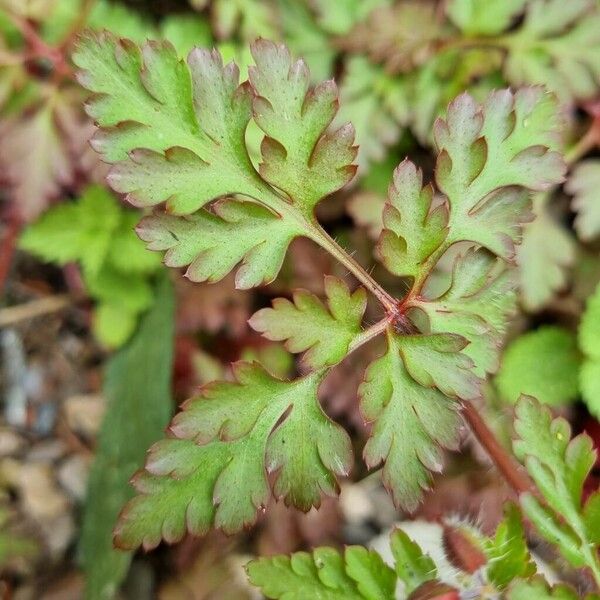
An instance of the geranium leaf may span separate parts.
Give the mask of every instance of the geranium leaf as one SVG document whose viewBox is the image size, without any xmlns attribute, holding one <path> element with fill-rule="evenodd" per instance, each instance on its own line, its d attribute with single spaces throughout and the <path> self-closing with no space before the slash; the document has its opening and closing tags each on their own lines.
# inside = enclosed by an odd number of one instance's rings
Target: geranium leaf
<svg viewBox="0 0 600 600">
<path fill-rule="evenodd" d="M 137 228 L 138 234 L 151 250 L 166 251 L 165 262 L 168 266 L 177 267 L 189 265 L 186 274 L 192 281 L 217 281 L 223 278 L 241 262 L 236 274 L 236 287 L 244 289 L 273 281 L 279 271 L 289 244 L 293 238 L 303 233 L 302 229 L 274 214 L 265 207 L 251 203 L 225 199 L 217 202 L 213 207 L 213 213 L 202 211 L 180 218 L 169 215 L 158 215 L 144 218 Z"/>
<path fill-rule="evenodd" d="M 80 41 L 74 60 L 81 70 L 79 78 L 82 85 L 97 95 L 88 102 L 88 112 L 102 128 L 93 145 L 108 162 L 117 162 L 109 177 L 110 183 L 117 191 L 128 194 L 132 202 L 139 205 L 152 205 L 167 201 L 167 207 L 175 214 L 190 214 L 214 198 L 232 193 L 258 197 L 262 189 L 259 178 L 252 167 L 244 143 L 244 133 L 251 114 L 251 95 L 248 86 L 238 86 L 238 69 L 233 64 L 223 67 L 219 53 L 198 49 L 191 53 L 186 64 L 179 59 L 175 50 L 168 42 L 148 42 L 141 50 L 129 40 L 116 40 L 107 33 L 97 34 L 90 33 Z"/>
<path fill-rule="evenodd" d="M 172 542 L 180 539 L 187 530 L 195 534 L 205 533 L 212 525 L 231 533 L 254 522 L 259 509 L 265 505 L 270 497 L 267 470 L 280 469 L 275 484 L 275 493 L 307 510 L 320 501 L 320 493 L 336 493 L 335 475 L 347 474 L 350 468 L 351 452 L 349 439 L 343 430 L 327 419 L 317 403 L 316 393 L 322 374 L 316 373 L 292 382 L 279 381 L 257 364 L 237 363 L 235 367 L 236 383 L 211 383 L 203 389 L 201 396 L 188 401 L 169 427 L 172 437 L 157 443 L 151 450 L 144 469 L 137 476 L 134 484 L 139 493 L 125 508 L 116 532 L 117 544 L 128 549 L 141 544 L 148 548 L 156 546 L 162 538 Z M 306 426 L 310 431 L 321 430 L 322 436 L 307 435 Z M 278 423 L 288 410 L 292 411 L 282 423 Z"/>
<path fill-rule="evenodd" d="M 528 580 L 518 580 L 513 583 L 507 593 L 507 600 L 529 600 L 533 598 L 537 600 L 579 600 L 579 595 L 570 587 L 564 584 L 560 584 L 550 587 L 542 576 L 536 576 Z M 592 600 L 593 596 L 586 596 L 586 600 Z"/>
<path fill-rule="evenodd" d="M 361 330 L 360 326 L 366 306 L 367 297 L 364 288 L 359 288 L 351 294 L 346 284 L 337 278 L 329 276 L 325 278 L 325 291 L 327 298 L 327 307 L 314 295 L 304 290 L 296 290 L 293 295 L 293 302 L 283 298 L 274 299 L 272 308 L 261 309 L 249 321 L 251 326 L 271 340 L 278 341 L 287 340 L 286 347 L 292 352 L 309 351 L 303 356 L 303 361 L 312 368 L 336 364 L 347 354 L 350 343 Z"/>
<path fill-rule="evenodd" d="M 387 352 L 368 367 L 364 381 L 359 390 L 362 413 L 366 420 L 374 423 L 371 436 L 364 450 L 364 459 L 369 467 L 374 467 L 383 462 L 383 479 L 386 486 L 391 492 L 397 505 L 411 511 L 417 507 L 424 489 L 428 488 L 430 481 L 429 471 L 440 471 L 442 467 L 442 447 L 456 448 L 458 427 L 460 422 L 457 405 L 451 400 L 425 382 L 426 388 L 416 382 L 403 362 L 403 338 L 389 332 Z M 424 364 L 430 364 L 437 359 L 434 352 L 426 352 L 426 340 L 422 344 L 428 357 Z"/>
<path fill-rule="evenodd" d="M 563 328 L 556 326 L 546 326 L 524 334 L 510 343 L 505 350 L 502 359 L 502 364 L 495 381 L 502 399 L 514 404 L 522 394 L 531 395 L 550 405 L 564 405 L 574 400 L 578 391 L 578 375 L 580 360 L 575 335 Z"/>
<path fill-rule="evenodd" d="M 254 119 L 266 135 L 261 148 L 263 161 L 260 167 L 260 172 L 264 179 L 285 193 L 304 210 L 312 214 L 312 209 L 320 199 L 345 185 L 354 175 L 356 168 L 351 164 L 356 155 L 353 127 L 349 124 L 332 131 L 327 129 L 337 113 L 338 93 L 334 81 L 327 81 L 318 85 L 309 92 L 309 72 L 303 60 L 293 62 L 286 47 L 264 40 L 259 40 L 251 46 L 256 65 L 249 68 L 250 82 L 257 95 L 253 101 Z"/>
<path fill-rule="evenodd" d="M 437 579 L 437 569 L 435 564 L 431 558 L 421 550 L 421 549 L 405 532 L 400 529 L 395 529 L 392 533 L 390 539 L 391 550 L 395 560 L 395 569 L 399 578 L 404 584 L 406 594 L 410 594 L 416 589 L 426 582 Z"/>
<path fill-rule="evenodd" d="M 585 357 L 582 366 L 579 376 L 579 381 L 582 397 L 591 413 L 598 418 L 600 413 L 600 359 L 600 285 L 587 301 L 585 310 L 582 316 L 578 334 L 579 346 Z"/>
<path fill-rule="evenodd" d="M 436 181 L 441 191 L 447 196 L 450 206 L 450 240 L 468 240 L 481 244 L 499 256 L 509 259 L 514 256 L 514 246 L 520 239 L 520 225 L 531 218 L 527 210 L 527 196 L 521 191 L 515 190 L 515 186 L 535 190 L 544 190 L 563 180 L 565 166 L 559 153 L 548 149 L 555 146 L 556 102 L 540 88 L 524 88 L 512 94 L 507 90 L 492 92 L 481 108 L 467 95 L 459 96 L 449 107 L 447 119 L 436 121 L 435 138 L 439 153 L 436 168 Z M 497 225 L 490 228 L 490 222 Z"/>
<path fill-rule="evenodd" d="M 516 283 L 512 271 L 503 267 L 490 253 L 482 249 L 470 249 L 456 258 L 450 285 L 444 293 L 431 299 L 426 288 L 422 299 L 411 300 L 411 305 L 422 310 L 428 317 L 431 332 L 438 333 L 447 332 L 460 335 L 470 342 L 462 352 L 472 359 L 475 367 L 474 372 L 481 377 L 496 370 L 498 366 L 498 357 L 504 334 L 508 315 L 515 309 L 516 299 L 515 287 Z"/>
<path fill-rule="evenodd" d="M 431 185 L 423 187 L 421 171 L 417 169 L 413 163 L 405 161 L 394 170 L 393 179 L 388 195 L 388 201 L 383 210 L 383 222 L 384 228 L 378 241 L 378 251 L 383 262 L 390 272 L 399 276 L 417 276 L 422 268 L 423 263 L 442 243 L 447 233 L 448 207 L 443 203 L 432 209 L 432 204 L 434 191 Z"/>
<path fill-rule="evenodd" d="M 289 556 L 277 556 L 270 558 L 261 558 L 250 562 L 246 567 L 251 582 L 260 588 L 265 595 L 270 598 L 286 600 L 303 600 L 307 598 L 322 600 L 393 600 L 394 596 L 395 576 L 393 570 L 384 564 L 378 554 L 356 546 L 349 546 L 343 555 L 333 548 L 324 547 L 316 549 L 313 553 L 299 552 Z"/>
<path fill-rule="evenodd" d="M 594 544 L 595 534 L 590 534 L 586 527 L 582 504 L 583 485 L 596 460 L 596 454 L 590 438 L 582 433 L 571 440 L 571 430 L 567 421 L 561 417 L 553 419 L 549 410 L 530 397 L 523 397 L 517 405 L 515 427 L 518 438 L 513 444 L 514 451 L 532 477 L 545 502 L 541 503 L 539 499 L 529 492 L 521 495 L 521 504 L 526 517 L 533 522 L 542 536 L 558 546 L 564 557 L 575 567 L 589 566 L 595 573 L 599 572 L 597 549 Z"/>
<path fill-rule="evenodd" d="M 186 230 L 186 244 L 167 243 L 169 234 L 150 233 L 150 238 L 162 238 L 155 247 L 174 248 L 193 264 L 190 274 L 198 280 L 221 278 L 241 260 L 245 261 L 237 276 L 238 287 L 249 287 L 270 281 L 276 276 L 289 241 L 297 235 L 307 235 L 323 245 L 329 243 L 315 221 L 312 211 L 321 198 L 342 186 L 354 175 L 353 129 L 348 126 L 335 130 L 328 128 L 337 111 L 337 91 L 332 81 L 309 90 L 309 73 L 303 61 L 292 62 L 287 47 L 260 39 L 251 46 L 257 65 L 249 69 L 251 81 L 238 85 L 238 68 L 232 63 L 224 67 L 219 53 L 195 48 L 185 64 L 167 42 L 148 42 L 140 49 L 133 43 L 104 34 L 84 36 L 74 57 L 82 84 L 95 94 L 88 104 L 88 112 L 101 126 L 93 144 L 106 160 L 115 163 L 108 178 L 112 186 L 138 205 L 154 205 L 165 202 L 168 212 L 187 216 L 222 196 L 235 196 L 260 207 L 240 205 L 229 200 L 215 204 L 214 211 L 221 220 L 204 215 L 192 217 L 199 225 L 194 233 L 189 221 L 152 221 L 152 230 Z M 244 137 L 251 115 L 266 134 L 262 146 L 263 163 L 258 174 L 250 161 Z M 240 232 L 240 243 L 233 248 L 226 247 L 222 234 Z"/>
</svg>

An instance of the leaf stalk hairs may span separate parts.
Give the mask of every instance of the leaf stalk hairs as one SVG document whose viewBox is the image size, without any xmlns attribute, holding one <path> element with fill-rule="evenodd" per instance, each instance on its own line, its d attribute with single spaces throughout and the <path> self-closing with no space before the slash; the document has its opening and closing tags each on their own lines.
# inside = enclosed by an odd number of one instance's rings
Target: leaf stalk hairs
<svg viewBox="0 0 600 600">
<path fill-rule="evenodd" d="M 80 81 L 93 95 L 86 108 L 100 127 L 92 145 L 112 167 L 108 181 L 138 207 L 167 206 L 142 220 L 137 232 L 151 250 L 165 252 L 166 265 L 186 268 L 192 281 L 218 281 L 236 268 L 236 287 L 246 289 L 275 280 L 291 240 L 302 235 L 313 240 L 345 266 L 361 284 L 355 291 L 337 277 L 325 277 L 325 301 L 301 289 L 251 317 L 250 325 L 271 340 L 285 341 L 290 352 L 303 353 L 304 377 L 283 382 L 254 363 L 234 364 L 235 381 L 211 384 L 186 403 L 171 424 L 167 438 L 152 446 L 145 467 L 133 478 L 138 494 L 125 508 L 116 531 L 116 543 L 125 548 L 156 546 L 163 539 L 173 543 L 188 531 L 199 534 L 214 526 L 230 533 L 252 524 L 272 495 L 304 510 L 320 504 L 321 495 L 338 493 L 337 477 L 347 476 L 353 462 L 349 435 L 323 412 L 317 395 L 323 377 L 352 351 L 379 335 L 385 335 L 386 351 L 367 368 L 359 392 L 361 412 L 373 430 L 362 454 L 369 469 L 382 465 L 382 479 L 398 506 L 412 512 L 443 463 L 443 449 L 458 447 L 461 405 L 474 431 L 518 491 L 530 488 L 468 403 L 481 396 L 482 380 L 495 369 L 507 319 L 515 304 L 512 263 L 524 223 L 531 219 L 529 191 L 542 192 L 563 180 L 566 165 L 556 150 L 557 108 L 554 98 L 539 88 L 493 91 L 481 106 L 465 93 L 453 101 L 434 129 L 437 154 L 434 183 L 424 184 L 422 172 L 407 159 L 396 168 L 383 212 L 383 227 L 375 255 L 392 274 L 413 282 L 404 300 L 395 299 L 325 232 L 313 214 L 319 201 L 351 182 L 356 170 L 353 126 L 332 127 L 338 108 L 338 93 L 333 80 L 311 87 L 305 62 L 292 60 L 287 47 L 260 39 L 251 46 L 255 64 L 249 68 L 249 81 L 240 84 L 236 65 L 224 65 L 218 53 L 195 48 L 184 63 L 168 43 L 150 42 L 141 47 L 106 33 L 83 36 L 74 55 Z M 244 136 L 251 118 L 264 133 L 258 170 L 250 159 Z M 384 319 L 365 331 L 362 326 L 369 291 L 384 306 Z M 447 252 L 455 252 L 450 276 L 437 267 Z"/>
</svg>

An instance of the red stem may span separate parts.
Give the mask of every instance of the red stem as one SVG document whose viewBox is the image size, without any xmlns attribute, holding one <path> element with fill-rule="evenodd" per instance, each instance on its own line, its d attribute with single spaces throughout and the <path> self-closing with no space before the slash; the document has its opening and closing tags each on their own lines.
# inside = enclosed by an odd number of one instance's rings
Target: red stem
<svg viewBox="0 0 600 600">
<path fill-rule="evenodd" d="M 498 441 L 495 435 L 488 427 L 472 403 L 468 401 L 462 401 L 462 413 L 476 438 L 483 447 L 507 482 L 517 494 L 528 492 L 537 493 L 535 486 L 521 466 L 506 450 Z"/>
<path fill-rule="evenodd" d="M 18 218 L 13 216 L 9 218 L 0 247 L 0 294 L 3 291 L 10 269 L 18 237 L 22 227 L 22 221 Z"/>
</svg>

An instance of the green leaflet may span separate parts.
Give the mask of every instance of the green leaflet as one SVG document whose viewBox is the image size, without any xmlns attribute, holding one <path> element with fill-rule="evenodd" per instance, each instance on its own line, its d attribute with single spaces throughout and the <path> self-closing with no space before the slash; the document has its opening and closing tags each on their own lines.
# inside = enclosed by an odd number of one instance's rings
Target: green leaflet
<svg viewBox="0 0 600 600">
<path fill-rule="evenodd" d="M 451 0 L 446 9 L 447 14 L 451 21 L 467 35 L 496 35 L 507 29 L 513 20 L 527 5 L 527 0 Z"/>
<path fill-rule="evenodd" d="M 446 197 L 446 202 L 432 207 L 433 190 L 430 186 L 422 187 L 422 176 L 410 163 L 404 162 L 396 171 L 383 216 L 384 230 L 378 244 L 379 253 L 384 263 L 393 274 L 413 277 L 420 283 L 444 251 L 455 242 L 466 241 L 481 245 L 507 261 L 514 257 L 515 247 L 521 240 L 521 225 L 532 218 L 527 195 L 524 189 L 545 189 L 562 180 L 565 167 L 559 154 L 549 149 L 555 144 L 556 105 L 553 99 L 536 88 L 521 89 L 513 96 L 508 90 L 492 92 L 481 107 L 469 95 L 462 95 L 450 104 L 446 120 L 438 119 L 435 128 L 435 137 L 439 152 L 436 167 L 436 183 Z"/>
<path fill-rule="evenodd" d="M 457 432 L 460 421 L 456 404 L 437 390 L 429 388 L 427 382 L 423 382 L 426 387 L 418 384 L 411 376 L 403 346 L 405 340 L 414 339 L 428 366 L 441 358 L 430 347 L 431 343 L 427 336 L 407 336 L 403 338 L 388 332 L 388 348 L 386 353 L 367 368 L 364 382 L 359 389 L 361 411 L 366 420 L 374 423 L 371 436 L 366 445 L 363 454 L 366 464 L 371 468 L 383 463 L 383 481 L 392 494 L 396 504 L 409 511 L 415 509 L 430 481 L 429 471 L 440 471 L 442 467 L 442 447 L 455 448 L 457 443 Z M 451 355 L 460 358 L 460 353 Z"/>
<path fill-rule="evenodd" d="M 424 261 L 440 246 L 447 234 L 448 208 L 447 204 L 441 204 L 432 210 L 432 203 L 434 191 L 432 184 L 422 187 L 422 172 L 409 161 L 405 160 L 394 170 L 392 183 L 388 193 L 388 201 L 383 210 L 383 229 L 378 242 L 378 251 L 384 265 L 395 275 L 416 277 L 422 268 Z"/>
<path fill-rule="evenodd" d="M 348 546 L 342 556 L 336 549 L 325 547 L 316 549 L 313 553 L 299 552 L 292 555 L 258 559 L 251 562 L 246 567 L 251 582 L 258 587 L 269 598 L 287 600 L 304 600 L 308 598 L 319 600 L 393 600 L 395 596 L 396 575 L 392 569 L 386 565 L 377 553 L 358 546 Z"/>
<path fill-rule="evenodd" d="M 579 376 L 579 381 L 582 397 L 591 413 L 597 417 L 600 413 L 600 312 L 600 285 L 587 301 L 585 310 L 580 323 L 578 336 L 579 340 L 579 346 L 585 356 Z"/>
<path fill-rule="evenodd" d="M 258 510 L 266 504 L 270 495 L 266 472 L 278 470 L 274 491 L 276 495 L 306 511 L 319 503 L 321 493 L 334 494 L 338 490 L 335 475 L 346 475 L 350 469 L 352 455 L 350 441 L 344 430 L 330 421 L 321 410 L 315 395 L 323 373 L 315 373 L 292 382 L 277 380 L 256 363 L 237 363 L 234 367 L 236 383 L 217 382 L 204 387 L 201 396 L 189 400 L 170 425 L 170 437 L 152 446 L 144 470 L 137 474 L 134 484 L 139 494 L 126 506 L 116 531 L 116 542 L 122 548 L 133 548 L 141 544 L 147 548 L 155 547 L 161 540 L 178 541 L 186 531 L 201 535 L 213 525 L 231 534 L 255 521 Z M 277 423 L 291 409 L 281 424 Z"/>
<path fill-rule="evenodd" d="M 557 326 L 545 326 L 536 330 L 525 333 L 509 344 L 503 355 L 501 368 L 495 380 L 500 395 L 505 402 L 516 403 L 521 394 L 530 395 L 549 405 L 563 405 L 575 400 L 578 390 L 578 376 L 580 361 L 575 335 L 567 330 Z"/>
<path fill-rule="evenodd" d="M 563 418 L 552 419 L 550 411 L 529 397 L 523 397 L 517 405 L 515 427 L 518 438 L 513 444 L 514 451 L 534 481 L 544 500 L 544 505 L 530 493 L 523 493 L 520 499 L 525 516 L 533 523 L 540 534 L 550 542 L 557 544 L 564 557 L 576 568 L 586 566 L 590 568 L 597 579 L 600 574 L 600 567 L 597 554 L 598 534 L 599 528 L 598 493 L 591 496 L 582 507 L 582 491 L 585 480 L 596 460 L 596 455 L 590 438 L 586 434 L 581 434 L 572 439 L 569 423 Z"/>
<path fill-rule="evenodd" d="M 94 330 L 100 341 L 110 347 L 117 347 L 123 344 L 134 331 L 139 315 L 152 304 L 151 279 L 160 267 L 158 257 L 147 252 L 134 234 L 133 229 L 138 217 L 136 213 L 123 209 L 109 192 L 98 186 L 89 186 L 78 201 L 60 204 L 46 212 L 41 219 L 27 228 L 20 239 L 20 247 L 47 261 L 62 265 L 72 261 L 80 264 L 87 291 L 98 304 L 93 319 Z"/>
<path fill-rule="evenodd" d="M 536 566 L 532 561 L 528 549 L 520 513 L 517 507 L 511 503 L 507 503 L 504 509 L 505 517 L 496 530 L 495 536 L 486 543 L 485 552 L 488 559 L 487 576 L 492 583 L 500 590 L 505 589 L 507 585 L 515 579 L 521 577 L 526 578 L 535 574 Z"/>
<path fill-rule="evenodd" d="M 597 93 L 600 74 L 600 14 L 595 0 L 572 0 L 566 5 L 560 0 L 533 0 L 528 2 L 523 24 L 516 31 L 505 38 L 508 54 L 504 70 L 507 78 L 513 85 L 532 84 L 545 85 L 554 92 L 563 100 L 584 99 L 593 97 Z"/>
<path fill-rule="evenodd" d="M 464 337 L 469 343 L 462 352 L 473 360 L 475 374 L 482 378 L 487 373 L 495 372 L 498 367 L 498 357 L 504 334 L 508 315 L 514 311 L 516 300 L 514 274 L 484 249 L 471 249 L 456 258 L 450 285 L 443 294 L 430 300 L 426 289 L 422 300 L 418 299 L 411 302 L 411 306 L 421 309 L 428 317 L 431 331 L 435 333 L 449 332 Z"/>
<path fill-rule="evenodd" d="M 295 236 L 302 235 L 303 230 L 294 223 L 283 219 L 261 205 L 225 199 L 217 202 L 213 207 L 214 215 L 204 210 L 181 218 L 170 215 L 159 215 L 143 218 L 137 229 L 138 234 L 151 250 L 166 250 L 165 263 L 171 267 L 189 266 L 186 273 L 190 280 L 215 282 L 223 278 L 241 262 L 235 280 L 237 288 L 246 289 L 274 280 L 281 267 L 288 245 Z"/>
<path fill-rule="evenodd" d="M 82 85 L 98 95 L 88 102 L 88 112 L 101 126 L 101 134 L 95 138 L 94 147 L 108 161 L 117 163 L 109 176 L 110 183 L 117 191 L 130 194 L 130 200 L 137 205 L 153 205 L 167 200 L 167 206 L 174 214 L 189 214 L 214 198 L 236 192 L 252 197 L 258 197 L 262 189 L 259 179 L 250 163 L 244 142 L 244 133 L 251 115 L 251 99 L 248 87 L 238 85 L 238 71 L 234 64 L 223 67 L 219 54 L 198 48 L 189 55 L 188 64 L 180 61 L 174 48 L 167 42 L 149 42 L 141 49 L 127 40 L 116 40 L 106 33 L 84 37 L 73 58 L 81 70 L 79 76 Z"/>
<path fill-rule="evenodd" d="M 514 255 L 514 247 L 520 240 L 520 225 L 529 219 L 527 195 L 513 186 L 535 190 L 544 190 L 563 180 L 565 166 L 559 153 L 548 149 L 555 146 L 556 102 L 540 88 L 519 89 L 513 96 L 508 90 L 492 92 L 482 107 L 478 107 L 470 96 L 462 95 L 450 104 L 447 117 L 436 122 L 434 133 L 439 154 L 436 166 L 436 180 L 439 188 L 447 197 L 450 204 L 449 241 L 468 240 L 482 245 L 500 257 L 511 259 Z"/>
<path fill-rule="evenodd" d="M 86 574 L 86 596 L 89 600 L 112 598 L 126 574 L 131 554 L 113 550 L 112 529 L 123 504 L 134 494 L 128 482 L 131 474 L 143 460 L 146 450 L 150 444 L 159 438 L 171 414 L 172 402 L 170 391 L 174 327 L 174 300 L 172 287 L 167 278 L 162 277 L 156 288 L 156 298 L 152 307 L 142 319 L 138 330 L 130 342 L 110 359 L 105 375 L 104 389 L 108 402 L 108 408 L 99 438 L 97 454 L 91 471 L 83 519 L 83 530 L 81 544 L 83 567 Z"/>
<path fill-rule="evenodd" d="M 600 235 L 600 159 L 590 159 L 577 164 L 570 176 L 566 186 L 567 191 L 574 196 L 572 206 L 577 213 L 574 225 L 581 241 L 590 241 Z"/>
<path fill-rule="evenodd" d="M 313 369 L 338 363 L 347 353 L 351 342 L 362 331 L 360 326 L 367 302 L 367 296 L 364 288 L 358 288 L 352 295 L 344 281 L 331 276 L 325 276 L 325 291 L 327 298 L 327 307 L 314 295 L 304 290 L 296 290 L 293 295 L 293 303 L 283 298 L 278 298 L 273 301 L 273 308 L 262 309 L 253 315 L 249 322 L 252 328 L 262 333 L 269 339 L 275 341 L 286 340 L 286 348 L 293 353 L 307 351 L 303 358 L 303 362 Z"/>
<path fill-rule="evenodd" d="M 289 556 L 278 556 L 253 560 L 246 567 L 251 582 L 258 587 L 267 598 L 287 600 L 304 600 L 308 598 L 319 600 L 395 600 L 398 580 L 404 584 L 404 590 L 408 595 L 427 582 L 435 582 L 438 572 L 433 561 L 400 529 L 395 529 L 390 538 L 392 556 L 395 562 L 395 570 L 386 564 L 377 552 L 356 546 L 347 546 L 343 554 L 332 548 L 324 547 L 318 548 L 311 553 L 298 552 Z"/>
<path fill-rule="evenodd" d="M 406 594 L 410 594 L 424 583 L 437 579 L 437 569 L 435 564 L 431 558 L 423 552 L 419 546 L 413 541 L 409 537 L 405 532 L 400 529 L 396 529 L 391 535 L 390 542 L 392 554 L 395 560 L 395 568 L 399 578 L 404 584 L 404 590 Z"/>
<path fill-rule="evenodd" d="M 266 135 L 261 148 L 263 161 L 260 167 L 261 176 L 295 201 L 303 211 L 312 214 L 312 210 L 320 199 L 345 185 L 354 175 L 356 167 L 351 164 L 356 156 L 353 126 L 348 124 L 332 131 L 327 131 L 337 112 L 338 93 L 336 85 L 332 80 L 319 84 L 309 92 L 309 72 L 303 61 L 292 62 L 289 52 L 285 46 L 259 39 L 251 46 L 256 65 L 249 68 L 250 82 L 257 95 L 253 102 L 254 119 Z"/>
<path fill-rule="evenodd" d="M 172 219 L 152 221 L 150 239 L 168 238 L 176 228 L 187 229 L 185 248 L 196 247 L 199 254 L 190 273 L 200 280 L 220 278 L 242 258 L 246 263 L 238 273 L 238 286 L 247 288 L 274 279 L 290 239 L 304 234 L 323 243 L 323 235 L 314 222 L 312 211 L 320 199 L 343 186 L 354 174 L 353 160 L 356 153 L 351 125 L 332 131 L 329 126 L 337 111 L 337 91 L 333 82 L 326 82 L 309 91 L 309 74 L 303 61 L 292 62 L 286 47 L 259 39 L 251 47 L 256 66 L 249 69 L 251 83 L 238 84 L 238 69 L 233 63 L 224 67 L 219 53 L 195 48 L 189 56 L 187 64 L 179 60 L 173 47 L 167 42 L 149 42 L 140 49 L 128 40 L 116 40 L 105 33 L 84 37 L 74 57 L 82 85 L 94 93 L 87 110 L 102 128 L 92 143 L 108 162 L 115 163 L 108 178 L 112 186 L 135 204 L 145 206 L 166 202 L 167 210 L 176 215 L 189 215 L 219 197 L 237 195 L 263 207 L 241 206 L 228 200 L 214 208 L 220 220 L 199 212 L 195 243 L 189 225 Z M 263 142 L 260 175 L 253 169 L 243 137 L 251 117 L 266 134 Z M 223 232 L 232 232 L 232 239 L 240 239 L 239 246 L 223 249 Z M 168 248 L 178 245 L 174 239 Z"/>
</svg>

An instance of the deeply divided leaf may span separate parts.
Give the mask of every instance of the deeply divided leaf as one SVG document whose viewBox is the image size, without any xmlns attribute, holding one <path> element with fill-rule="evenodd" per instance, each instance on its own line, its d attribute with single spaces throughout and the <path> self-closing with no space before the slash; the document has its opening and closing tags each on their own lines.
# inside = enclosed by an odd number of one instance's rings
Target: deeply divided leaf
<svg viewBox="0 0 600 600">
<path fill-rule="evenodd" d="M 267 504 L 270 494 L 267 472 L 276 472 L 274 493 L 304 510 L 319 504 L 321 493 L 335 494 L 338 488 L 335 476 L 349 473 L 352 453 L 348 435 L 323 414 L 316 397 L 321 375 L 316 373 L 292 382 L 276 379 L 255 363 L 237 363 L 235 367 L 236 383 L 212 383 L 203 388 L 201 396 L 188 401 L 170 425 L 171 437 L 154 445 L 149 454 L 145 469 L 136 476 L 135 483 L 138 494 L 125 508 L 116 533 L 117 544 L 130 549 L 141 544 L 148 548 L 156 546 L 161 539 L 171 542 L 181 539 L 185 531 L 200 535 L 213 526 L 232 533 L 254 522 L 258 511 Z"/>
<path fill-rule="evenodd" d="M 366 306 L 367 297 L 364 288 L 359 288 L 352 294 L 344 282 L 328 275 L 325 279 L 325 292 L 327 296 L 327 309 L 316 296 L 304 290 L 297 290 L 293 296 L 293 302 L 283 298 L 274 299 L 272 308 L 261 309 L 250 319 L 250 325 L 271 340 L 278 341 L 286 340 L 286 347 L 292 352 L 301 352 L 308 350 L 303 359 L 308 366 L 316 368 L 337 363 L 348 353 L 348 348 L 354 337 L 361 332 L 360 326 Z"/>
<path fill-rule="evenodd" d="M 436 168 L 436 181 L 441 191 L 447 196 L 450 206 L 449 236 L 451 241 L 466 240 L 480 244 L 499 256 L 509 259 L 514 256 L 514 245 L 520 241 L 520 225 L 530 218 L 527 197 L 520 188 L 544 190 L 563 180 L 565 167 L 560 154 L 550 149 L 556 145 L 555 132 L 557 115 L 555 99 L 540 88 L 524 88 L 513 94 L 506 90 L 492 92 L 481 108 L 467 95 L 460 96 L 449 106 L 447 118 L 436 122 L 435 138 L 439 153 Z"/>
<path fill-rule="evenodd" d="M 443 462 L 443 448 L 455 448 L 457 443 L 457 432 L 460 421 L 456 405 L 437 389 L 416 382 L 403 362 L 403 339 L 394 334 L 388 334 L 388 352 L 369 366 L 359 392 L 362 413 L 366 420 L 374 423 L 371 436 L 364 449 L 364 460 L 370 468 L 383 463 L 383 481 L 392 494 L 396 503 L 407 510 L 414 510 L 420 501 L 424 489 L 428 489 L 430 482 L 429 471 L 440 472 Z M 430 364 L 438 358 L 435 353 L 427 353 L 427 340 L 423 340 L 422 345 L 428 359 L 423 364 Z"/>
<path fill-rule="evenodd" d="M 549 541 L 557 544 L 564 557 L 575 567 L 589 566 L 596 574 L 600 574 L 594 529 L 587 526 L 582 501 L 583 486 L 586 478 L 596 461 L 596 453 L 593 448 L 591 439 L 586 434 L 581 434 L 572 439 L 570 427 L 567 421 L 561 417 L 552 420 L 550 411 L 531 398 L 524 396 L 517 405 L 515 427 L 518 438 L 514 443 L 515 452 L 533 479 L 543 498 L 543 503 L 529 492 L 521 495 L 521 504 L 528 519 L 533 522 L 541 535 Z M 595 508 L 588 513 L 597 515 Z"/>
</svg>

